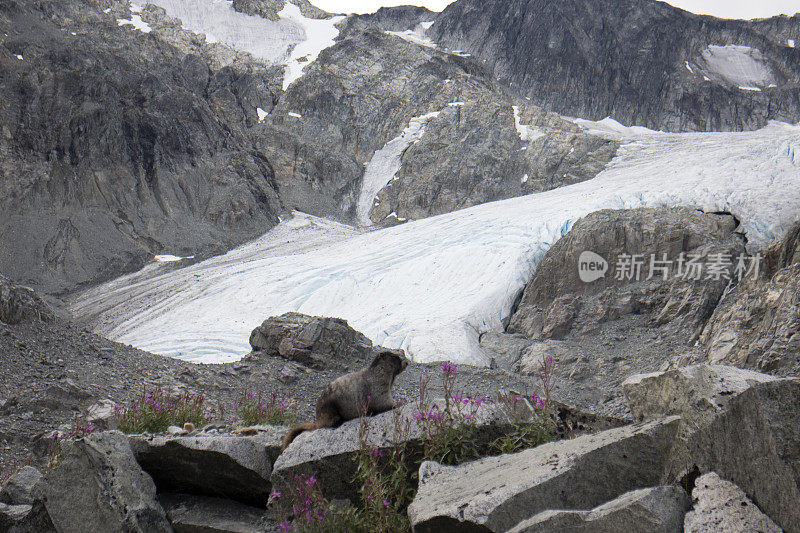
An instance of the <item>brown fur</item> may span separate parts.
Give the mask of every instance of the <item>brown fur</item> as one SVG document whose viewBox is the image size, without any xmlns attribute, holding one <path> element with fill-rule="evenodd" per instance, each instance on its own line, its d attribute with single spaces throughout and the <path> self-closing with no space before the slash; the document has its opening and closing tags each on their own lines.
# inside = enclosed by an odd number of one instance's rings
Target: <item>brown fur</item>
<svg viewBox="0 0 800 533">
<path fill-rule="evenodd" d="M 331 382 L 317 401 L 315 421 L 294 426 L 283 438 L 283 450 L 302 432 L 327 427 L 336 427 L 348 420 L 357 418 L 363 413 L 369 416 L 381 413 L 393 409 L 395 405 L 391 394 L 391 390 L 395 377 L 405 369 L 408 362 L 403 356 L 391 351 L 383 351 L 376 356 L 367 368 L 339 377 Z"/>
</svg>

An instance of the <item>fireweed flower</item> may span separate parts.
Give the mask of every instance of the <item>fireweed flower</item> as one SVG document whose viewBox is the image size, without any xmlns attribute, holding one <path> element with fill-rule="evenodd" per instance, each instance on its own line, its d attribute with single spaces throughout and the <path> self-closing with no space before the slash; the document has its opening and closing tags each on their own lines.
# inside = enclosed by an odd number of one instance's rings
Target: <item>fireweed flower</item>
<svg viewBox="0 0 800 533">
<path fill-rule="evenodd" d="M 452 364 L 452 363 L 448 361 L 441 364 L 440 367 L 443 373 L 449 375 L 454 375 L 458 372 L 457 371 L 456 365 Z"/>
</svg>

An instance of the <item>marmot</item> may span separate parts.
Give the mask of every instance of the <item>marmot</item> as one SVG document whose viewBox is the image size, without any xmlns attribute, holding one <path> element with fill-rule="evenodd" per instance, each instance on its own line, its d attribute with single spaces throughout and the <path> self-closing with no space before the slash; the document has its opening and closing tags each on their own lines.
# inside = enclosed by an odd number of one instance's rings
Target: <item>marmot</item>
<svg viewBox="0 0 800 533">
<path fill-rule="evenodd" d="M 331 382 L 323 392 L 316 405 L 316 421 L 298 425 L 293 428 L 283 437 L 283 450 L 302 432 L 327 427 L 336 427 L 348 420 L 358 418 L 366 406 L 366 415 L 370 416 L 394 409 L 395 405 L 392 397 L 391 390 L 395 377 L 407 367 L 408 361 L 403 355 L 393 351 L 384 350 L 375 357 L 368 367 L 342 376 Z"/>
</svg>

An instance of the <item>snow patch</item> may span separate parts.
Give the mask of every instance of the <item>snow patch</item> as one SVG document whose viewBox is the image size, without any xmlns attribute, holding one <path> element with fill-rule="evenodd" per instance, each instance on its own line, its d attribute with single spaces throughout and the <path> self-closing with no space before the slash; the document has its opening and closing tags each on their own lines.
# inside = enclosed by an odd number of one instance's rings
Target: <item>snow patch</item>
<svg viewBox="0 0 800 533">
<path fill-rule="evenodd" d="M 739 86 L 739 89 L 747 91 L 755 91 L 760 92 L 761 90 L 761 89 L 757 87 Z"/>
<path fill-rule="evenodd" d="M 788 46 L 792 48 L 795 48 L 795 40 L 791 39 L 788 39 L 787 42 Z"/>
<path fill-rule="evenodd" d="M 434 22 L 422 22 L 416 26 L 413 30 L 397 31 L 385 31 L 386 34 L 396 36 L 408 41 L 424 47 L 433 48 L 437 48 L 437 43 L 426 37 L 426 32 Z"/>
<path fill-rule="evenodd" d="M 162 255 L 157 255 L 153 258 L 157 262 L 163 263 L 174 262 L 180 261 L 186 259 L 192 259 L 195 257 L 194 255 L 185 257 L 183 257 L 167 254 Z"/>
<path fill-rule="evenodd" d="M 465 105 L 465 102 L 453 102 L 446 104 L 451 107 L 460 107 Z"/>
<path fill-rule="evenodd" d="M 137 14 L 132 14 L 130 19 L 117 19 L 118 26 L 131 25 L 135 29 L 140 31 L 144 33 L 150 33 L 153 29 Z"/>
<path fill-rule="evenodd" d="M 414 142 L 418 141 L 423 135 L 427 124 L 430 120 L 438 116 L 441 112 L 434 112 L 412 118 L 409 124 L 399 136 L 386 143 L 383 148 L 375 152 L 366 167 L 357 206 L 357 219 L 361 225 L 367 226 L 371 225 L 370 214 L 373 207 L 380 204 L 374 203 L 376 196 L 384 186 L 395 178 L 396 173 L 400 170 L 402 153 Z"/>
<path fill-rule="evenodd" d="M 286 114 L 290 117 L 297 118 L 302 118 L 302 115 L 298 113 L 294 112 L 289 112 Z"/>
<path fill-rule="evenodd" d="M 249 351 L 249 333 L 267 317 L 289 311 L 344 318 L 378 345 L 403 349 L 418 362 L 448 359 L 464 363 L 489 364 L 479 345 L 480 333 L 502 330 L 517 297 L 547 249 L 571 228 L 577 219 L 599 209 L 681 205 L 734 213 L 740 220 L 751 252 L 783 236 L 800 214 L 800 127 L 773 123 L 756 132 L 720 133 L 648 133 L 625 140 L 609 166 L 594 179 L 545 192 L 482 205 L 381 230 L 365 232 L 305 215 L 296 215 L 262 237 L 224 255 L 170 272 L 144 271 L 103 284 L 80 295 L 71 310 L 79 317 L 98 316 L 92 327 L 100 334 L 156 353 L 195 361 L 214 362 L 237 360 Z"/>
<path fill-rule="evenodd" d="M 693 74 L 694 74 L 694 70 L 693 69 L 689 63 L 689 61 L 685 61 L 685 66 L 688 71 Z"/>
<path fill-rule="evenodd" d="M 268 112 L 257 106 L 256 110 L 258 117 L 259 122 L 263 122 L 265 119 L 269 114 Z"/>
<path fill-rule="evenodd" d="M 766 59 L 760 50 L 746 46 L 734 45 L 719 46 L 710 44 L 707 49 L 703 51 L 702 56 L 705 63 L 706 74 L 716 81 L 730 84 L 735 86 L 752 87 L 761 87 L 777 81 L 767 63 Z"/>
<path fill-rule="evenodd" d="M 181 19 L 184 28 L 197 33 L 205 33 L 207 42 L 220 42 L 236 50 L 249 53 L 261 60 L 274 65 L 286 65 L 284 80 L 284 89 L 301 76 L 304 68 L 315 60 L 323 49 L 333 45 L 339 31 L 334 25 L 343 20 L 344 16 L 337 16 L 326 19 L 310 19 L 303 16 L 298 6 L 288 2 L 279 13 L 279 20 L 272 21 L 262 17 L 249 15 L 235 11 L 231 2 L 224 0 L 148 0 L 148 2 L 164 8 L 170 16 Z"/>
<path fill-rule="evenodd" d="M 335 44 L 335 40 L 339 32 L 335 25 L 344 19 L 344 16 L 336 16 L 326 19 L 313 19 L 305 17 L 298 6 L 287 1 L 284 8 L 278 13 L 281 19 L 290 20 L 304 28 L 306 38 L 295 46 L 290 53 L 283 82 L 284 91 L 295 81 L 301 77 L 305 68 L 316 60 L 323 50 Z"/>
<path fill-rule="evenodd" d="M 520 137 L 523 142 L 532 142 L 547 135 L 542 131 L 535 127 L 521 124 L 519 106 L 512 106 L 514 115 L 515 127 Z"/>
<path fill-rule="evenodd" d="M 582 128 L 588 133 L 613 140 L 634 139 L 633 138 L 663 133 L 640 126 L 625 126 L 612 118 L 608 117 L 600 121 L 593 121 L 564 117 L 564 118 L 573 122 Z"/>
<path fill-rule="evenodd" d="M 24 58 L 23 55 L 19 54 L 16 54 L 16 58 L 21 61 L 25 59 Z"/>
<path fill-rule="evenodd" d="M 521 179 L 521 183 L 527 183 L 529 179 L 529 175 L 527 174 L 525 174 Z"/>
</svg>

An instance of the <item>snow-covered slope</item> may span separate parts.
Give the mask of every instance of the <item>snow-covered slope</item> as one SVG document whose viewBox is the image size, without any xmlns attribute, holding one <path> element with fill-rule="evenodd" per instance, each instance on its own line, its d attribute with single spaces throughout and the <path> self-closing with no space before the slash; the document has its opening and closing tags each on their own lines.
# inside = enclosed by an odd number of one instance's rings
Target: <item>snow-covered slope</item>
<svg viewBox="0 0 800 533">
<path fill-rule="evenodd" d="M 165 266 L 149 265 L 147 271 L 107 283 L 80 296 L 72 310 L 110 338 L 162 354 L 204 362 L 231 361 L 247 353 L 249 332 L 268 316 L 292 310 L 310 314 L 343 317 L 378 344 L 405 348 L 416 361 L 448 359 L 476 364 L 488 363 L 477 342 L 481 333 L 500 329 L 516 298 L 546 250 L 582 216 L 599 209 L 663 205 L 693 205 L 707 210 L 732 212 L 740 218 L 752 246 L 760 246 L 780 236 L 800 213 L 800 127 L 775 124 L 757 132 L 670 134 L 596 125 L 625 140 L 611 166 L 592 180 L 534 195 L 506 200 L 367 233 L 299 214 L 258 240 L 222 256 L 170 272 Z"/>
<path fill-rule="evenodd" d="M 441 113 L 433 112 L 421 116 L 412 118 L 402 134 L 388 142 L 385 146 L 376 152 L 366 166 L 357 207 L 357 220 L 363 225 L 367 226 L 371 225 L 370 215 L 376 196 L 385 185 L 394 178 L 401 166 L 401 157 L 404 151 L 414 142 L 418 141 L 424 133 L 426 124 Z"/>
<path fill-rule="evenodd" d="M 339 32 L 335 25 L 345 17 L 339 16 L 323 19 L 312 19 L 304 16 L 298 6 L 288 2 L 279 13 L 279 20 L 273 21 L 262 17 L 244 14 L 234 10 L 232 3 L 226 0 L 147 0 L 147 2 L 164 8 L 170 16 L 179 18 L 185 28 L 198 33 L 205 33 L 209 42 L 221 42 L 237 50 L 250 53 L 254 56 L 272 64 L 285 64 L 287 68 L 283 89 L 301 76 L 303 68 L 315 60 L 322 50 L 332 45 Z"/>
</svg>

